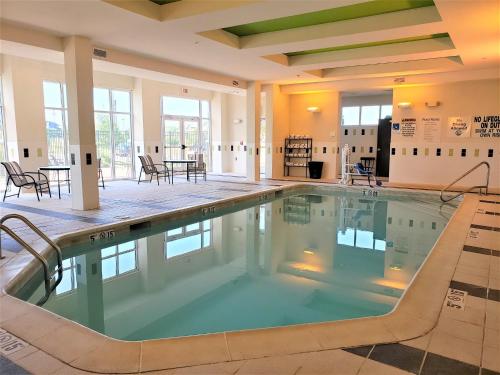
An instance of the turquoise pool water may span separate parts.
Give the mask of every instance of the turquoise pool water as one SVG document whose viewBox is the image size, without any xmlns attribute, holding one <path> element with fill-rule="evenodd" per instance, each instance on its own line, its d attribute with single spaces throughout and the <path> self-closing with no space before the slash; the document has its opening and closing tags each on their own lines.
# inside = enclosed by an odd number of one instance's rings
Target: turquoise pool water
<svg viewBox="0 0 500 375">
<path fill-rule="evenodd" d="M 454 207 L 441 207 L 437 195 L 415 194 L 372 197 L 338 191 L 312 191 L 307 194 L 296 194 L 248 207 L 237 207 L 209 216 L 198 216 L 173 224 L 157 225 L 109 242 L 64 249 L 64 280 L 43 307 L 111 337 L 128 340 L 139 340 L 347 319 L 385 314 L 391 311 L 428 254 L 451 216 Z M 35 278 L 18 293 L 18 297 L 35 303 L 43 292 L 39 278 Z"/>
</svg>

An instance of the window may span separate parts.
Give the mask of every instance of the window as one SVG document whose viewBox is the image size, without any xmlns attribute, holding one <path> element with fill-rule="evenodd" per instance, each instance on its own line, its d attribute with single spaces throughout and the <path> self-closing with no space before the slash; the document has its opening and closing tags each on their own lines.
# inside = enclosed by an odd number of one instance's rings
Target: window
<svg viewBox="0 0 500 375">
<path fill-rule="evenodd" d="M 392 112 L 393 106 L 391 105 L 383 105 L 381 106 L 380 115 L 380 119 L 384 119 L 387 117 L 392 117 Z"/>
<path fill-rule="evenodd" d="M 76 278 L 76 257 L 71 257 L 73 258 L 64 259 L 62 263 L 63 269 L 63 275 L 62 279 L 60 283 L 56 288 L 56 294 L 58 295 L 66 293 L 76 289 L 77 285 Z"/>
<path fill-rule="evenodd" d="M 379 110 L 380 112 L 380 106 L 376 105 L 374 106 L 362 106 L 361 109 L 361 125 L 378 125 L 378 121 L 380 117 Z"/>
<path fill-rule="evenodd" d="M 167 159 L 186 159 L 189 154 L 202 153 L 208 169 L 210 166 L 210 144 L 210 129 L 211 125 L 210 116 L 210 105 L 209 101 L 203 100 L 169 97 L 162 97 L 163 144 L 164 146 L 164 157 Z"/>
<path fill-rule="evenodd" d="M 7 152 L 6 131 L 5 124 L 4 109 L 3 96 L 2 85 L 2 81 L 0 77 L 0 161 L 7 161 Z M 1 167 L 0 170 L 0 190 L 4 189 L 6 181 L 5 168 Z"/>
<path fill-rule="evenodd" d="M 375 239 L 372 231 L 363 230 L 355 228 L 349 228 L 349 227 L 344 230 L 338 230 L 337 235 L 337 244 L 359 248 L 370 249 L 382 251 L 386 251 L 386 241 L 384 240 Z"/>
<path fill-rule="evenodd" d="M 342 126 L 355 126 L 357 125 L 372 126 L 378 125 L 379 119 L 384 119 L 389 116 L 392 117 L 392 105 L 368 105 L 364 106 L 350 106 L 342 107 Z"/>
<path fill-rule="evenodd" d="M 43 81 L 44 105 L 48 149 L 47 153 L 49 162 L 49 165 L 67 165 L 69 152 L 68 129 L 68 116 L 67 109 L 66 88 L 65 84 L 59 82 Z"/>
<path fill-rule="evenodd" d="M 102 275 L 102 279 L 105 280 L 137 270 L 137 241 L 131 241 L 125 243 L 105 248 L 101 250 Z"/>
<path fill-rule="evenodd" d="M 342 125 L 346 126 L 359 125 L 359 121 L 360 107 L 356 106 L 352 107 L 343 107 L 342 110 Z"/>
<path fill-rule="evenodd" d="M 167 231 L 165 235 L 165 257 L 168 259 L 195 251 L 205 249 L 211 247 L 212 238 L 211 237 L 211 220 L 207 220 L 191 224 Z"/>
<path fill-rule="evenodd" d="M 122 178 L 133 178 L 135 173 L 134 167 L 133 150 L 133 145 L 131 95 L 130 91 L 117 90 L 102 88 L 94 88 L 95 133 L 96 137 L 97 154 L 100 159 L 104 177 L 109 179 Z"/>
</svg>

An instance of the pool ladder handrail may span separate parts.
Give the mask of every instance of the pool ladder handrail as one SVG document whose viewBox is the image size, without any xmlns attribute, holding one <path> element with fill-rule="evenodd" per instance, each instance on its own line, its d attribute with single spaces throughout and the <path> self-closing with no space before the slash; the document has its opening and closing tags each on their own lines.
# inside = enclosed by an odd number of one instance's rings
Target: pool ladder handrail
<svg viewBox="0 0 500 375">
<path fill-rule="evenodd" d="M 62 253 L 60 247 L 56 244 L 44 233 L 40 229 L 24 216 L 17 214 L 10 214 L 3 216 L 0 220 L 0 233 L 3 230 L 20 245 L 26 249 L 30 253 L 43 265 L 44 275 L 45 294 L 37 303 L 38 307 L 42 305 L 47 301 L 51 294 L 60 283 L 62 280 L 63 275 L 62 258 Z M 12 219 L 16 219 L 21 221 L 25 224 L 56 251 L 57 261 L 57 277 L 52 284 L 52 280 L 55 273 L 51 273 L 48 260 L 39 253 L 18 235 L 9 227 L 4 224 L 6 221 Z M 4 258 L 1 252 L 1 243 L 0 246 L 0 259 Z"/>
<path fill-rule="evenodd" d="M 490 165 L 487 161 L 482 161 L 466 172 L 447 186 L 441 190 L 440 199 L 444 202 L 448 202 L 458 197 L 475 189 L 479 189 L 479 194 L 482 195 L 482 189 L 485 189 L 485 195 L 489 194 L 488 193 L 489 182 L 490 174 Z M 443 198 L 443 193 L 447 191 L 450 187 L 471 173 L 475 170 L 482 166 L 482 165 L 486 165 L 487 169 L 486 180 L 486 185 L 481 185 L 473 186 L 467 189 L 463 190 L 452 196 L 447 198 Z"/>
</svg>

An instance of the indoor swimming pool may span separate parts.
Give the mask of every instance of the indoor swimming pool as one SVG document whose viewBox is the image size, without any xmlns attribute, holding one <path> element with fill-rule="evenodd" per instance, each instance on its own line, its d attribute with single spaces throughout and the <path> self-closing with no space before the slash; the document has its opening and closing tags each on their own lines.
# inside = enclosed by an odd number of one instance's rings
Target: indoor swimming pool
<svg viewBox="0 0 500 375">
<path fill-rule="evenodd" d="M 366 195 L 361 192 L 311 187 L 258 202 L 245 203 L 186 218 L 156 224 L 107 240 L 64 248 L 63 279 L 43 308 L 114 338 L 133 341 L 351 319 L 386 314 L 392 310 L 421 266 L 456 208 L 449 205 L 441 206 L 438 195 L 432 194 L 383 191 L 379 196 Z M 44 293 L 43 284 L 38 274 L 15 293 L 18 298 L 36 303 Z"/>
</svg>

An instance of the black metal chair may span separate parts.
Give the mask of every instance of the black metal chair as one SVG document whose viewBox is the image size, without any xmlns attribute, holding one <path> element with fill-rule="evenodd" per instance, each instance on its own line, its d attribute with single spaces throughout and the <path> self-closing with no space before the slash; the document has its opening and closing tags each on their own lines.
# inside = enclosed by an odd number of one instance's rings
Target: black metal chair
<svg viewBox="0 0 500 375">
<path fill-rule="evenodd" d="M 164 167 L 164 168 L 159 170 L 157 167 L 162 165 L 158 164 L 154 164 L 154 163 L 150 155 L 144 156 L 138 156 L 140 160 L 141 164 L 141 168 L 138 183 L 148 180 L 142 180 L 141 182 L 141 178 L 143 171 L 146 176 L 150 176 L 149 182 L 152 182 L 153 177 L 156 176 L 157 182 L 159 186 L 159 179 L 160 177 L 168 178 L 168 182 L 170 183 L 170 174 L 168 168 Z"/>
<path fill-rule="evenodd" d="M 199 176 L 199 175 L 203 176 L 203 177 L 206 182 L 206 163 L 205 163 L 203 158 L 203 154 L 198 154 L 192 155 L 188 155 L 188 159 L 191 160 L 196 160 L 196 163 L 190 164 L 188 164 L 188 176 L 195 175 Z"/>
<path fill-rule="evenodd" d="M 7 180 L 3 200 L 5 202 L 6 197 L 19 196 L 22 188 L 35 188 L 35 192 L 37 196 L 38 201 L 40 201 L 40 196 L 43 196 L 44 189 L 49 195 L 51 197 L 50 187 L 48 177 L 44 174 L 38 171 L 36 172 L 27 172 L 23 171 L 17 162 L 0 162 L 5 167 L 7 174 Z M 11 181 L 14 186 L 19 187 L 18 193 L 16 194 L 6 195 Z"/>
<path fill-rule="evenodd" d="M 102 183 L 97 186 L 104 188 L 102 189 L 105 189 L 105 186 L 103 177 L 103 173 L 101 165 L 101 158 L 99 158 L 97 159 L 98 163 L 98 183 L 99 181 Z"/>
<path fill-rule="evenodd" d="M 380 186 L 381 182 L 377 180 L 374 174 L 375 161 L 375 157 L 360 157 L 361 162 L 355 164 L 354 169 L 357 173 L 351 175 L 351 181 L 354 185 L 354 181 L 358 179 L 367 179 L 369 186 L 372 187 L 371 179 L 373 178 L 378 186 Z"/>
</svg>

